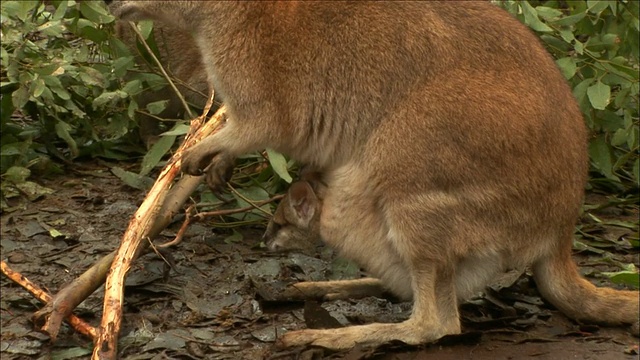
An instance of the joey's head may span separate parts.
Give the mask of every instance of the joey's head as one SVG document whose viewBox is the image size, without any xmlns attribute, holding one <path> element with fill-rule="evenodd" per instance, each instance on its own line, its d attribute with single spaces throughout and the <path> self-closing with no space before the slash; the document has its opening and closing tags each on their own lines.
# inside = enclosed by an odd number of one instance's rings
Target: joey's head
<svg viewBox="0 0 640 360">
<path fill-rule="evenodd" d="M 320 242 L 319 223 L 320 219 L 321 201 L 317 196 L 309 182 L 305 181 L 299 181 L 292 184 L 276 210 L 273 217 L 269 223 L 263 238 L 269 250 L 279 252 L 292 251 L 296 250 L 306 252 L 314 249 Z"/>
<path fill-rule="evenodd" d="M 192 29 L 194 19 L 199 16 L 198 7 L 199 3 L 207 8 L 207 4 L 203 4 L 198 1 L 170 0 L 105 0 L 105 1 L 113 15 L 122 20 L 134 21 L 145 20 L 157 20 L 178 28 L 188 31 Z"/>
</svg>

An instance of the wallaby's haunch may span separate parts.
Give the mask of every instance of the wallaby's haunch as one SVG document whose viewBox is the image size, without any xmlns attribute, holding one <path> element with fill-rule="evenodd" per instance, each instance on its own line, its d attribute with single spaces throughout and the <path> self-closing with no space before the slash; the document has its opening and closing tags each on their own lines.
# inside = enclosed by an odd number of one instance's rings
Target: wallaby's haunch
<svg viewBox="0 0 640 360">
<path fill-rule="evenodd" d="M 183 171 L 196 175 L 212 162 L 206 178 L 211 185 L 219 186 L 233 157 L 269 146 L 322 173 L 326 187 L 319 224 L 321 238 L 344 256 L 357 261 L 392 292 L 414 302 L 411 318 L 399 324 L 376 323 L 329 330 L 305 330 L 288 332 L 279 339 L 283 346 L 310 344 L 336 349 L 353 347 L 356 343 L 379 344 L 393 339 L 416 345 L 461 331 L 457 305 L 504 269 L 531 265 L 538 288 L 547 300 L 575 319 L 616 324 L 637 324 L 639 313 L 638 292 L 597 288 L 580 276 L 571 258 L 572 235 L 582 200 L 587 170 L 586 129 L 570 88 L 537 38 L 514 18 L 489 2 L 389 1 L 122 1 L 113 4 L 114 13 L 125 19 L 151 18 L 168 22 L 193 34 L 212 84 L 228 105 L 229 119 L 225 127 L 193 148 L 182 161 Z"/>
</svg>

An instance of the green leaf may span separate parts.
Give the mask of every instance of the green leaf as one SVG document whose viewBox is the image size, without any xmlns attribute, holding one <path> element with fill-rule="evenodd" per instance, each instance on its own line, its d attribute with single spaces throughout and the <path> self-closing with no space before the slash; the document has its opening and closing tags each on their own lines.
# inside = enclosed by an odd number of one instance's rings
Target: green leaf
<svg viewBox="0 0 640 360">
<path fill-rule="evenodd" d="M 588 11 L 594 14 L 599 14 L 608 7 L 610 2 L 609 1 L 593 0 L 587 0 Z"/>
<path fill-rule="evenodd" d="M 635 288 L 640 288 L 640 277 L 637 270 L 633 264 L 629 264 L 624 267 L 624 270 L 616 272 L 602 272 L 602 274 L 606 276 L 613 282 L 618 284 L 622 284 L 629 285 Z"/>
<path fill-rule="evenodd" d="M 149 20 L 142 20 L 137 23 L 137 26 L 144 39 L 148 39 L 151 34 L 153 30 L 153 21 Z"/>
<path fill-rule="evenodd" d="M 61 35 L 65 30 L 66 32 L 66 27 L 59 21 L 51 21 L 46 23 L 45 23 L 38 27 L 37 30 L 43 33 L 44 35 L 52 37 L 57 37 Z"/>
<path fill-rule="evenodd" d="M 554 30 L 542 22 L 538 17 L 536 9 L 531 6 L 527 1 L 522 1 L 522 6 L 523 14 L 525 18 L 525 23 L 531 28 L 536 31 L 545 32 L 551 32 Z"/>
<path fill-rule="evenodd" d="M 172 129 L 161 134 L 163 136 L 179 136 L 184 135 L 188 133 L 190 129 L 189 125 L 182 123 L 180 123 L 175 125 Z"/>
<path fill-rule="evenodd" d="M 115 60 L 112 65 L 114 74 L 115 76 L 120 78 L 124 78 L 130 68 L 131 69 L 134 65 L 134 59 L 131 55 L 126 57 L 121 57 Z"/>
<path fill-rule="evenodd" d="M 106 81 L 103 73 L 96 69 L 92 67 L 86 66 L 81 66 L 79 74 L 81 79 L 85 84 L 89 86 L 93 86 L 104 87 Z"/>
<path fill-rule="evenodd" d="M 265 190 L 260 187 L 256 186 L 245 188 L 240 188 L 236 189 L 238 193 L 247 199 L 252 202 L 265 200 L 269 198 L 269 194 Z M 249 203 L 236 194 L 234 192 L 233 196 L 236 198 L 239 207 L 245 207 L 250 205 Z M 265 208 L 268 209 L 268 205 L 265 205 Z"/>
<path fill-rule="evenodd" d="M 76 158 L 79 154 L 78 147 L 76 142 L 71 135 L 70 132 L 72 128 L 69 124 L 63 121 L 57 121 L 55 127 L 56 134 L 68 144 L 69 146 L 72 158 Z"/>
<path fill-rule="evenodd" d="M 0 149 L 0 156 L 13 156 L 20 155 L 24 153 L 24 143 L 19 142 L 15 142 L 13 143 L 5 144 L 4 143 Z"/>
<path fill-rule="evenodd" d="M 609 146 L 606 141 L 604 136 L 598 136 L 590 142 L 589 147 L 589 154 L 592 161 L 595 167 L 600 170 L 603 175 L 609 179 L 619 182 L 619 178 L 613 174 L 613 166 L 611 150 Z"/>
<path fill-rule="evenodd" d="M 23 0 L 19 1 L 2 1 L 2 10 L 6 15 L 6 16 L 18 18 L 20 20 L 24 22 L 27 20 L 31 12 L 35 10 L 39 4 L 40 1 L 36 0 Z"/>
<path fill-rule="evenodd" d="M 59 350 L 55 350 L 51 352 L 51 360 L 60 360 L 75 359 L 89 355 L 92 353 L 92 349 L 79 347 L 72 347 Z"/>
<path fill-rule="evenodd" d="M 616 130 L 611 140 L 611 144 L 614 146 L 619 146 L 625 143 L 627 139 L 628 135 L 626 129 L 620 129 Z"/>
<path fill-rule="evenodd" d="M 143 176 L 148 175 L 151 170 L 158 164 L 164 155 L 168 153 L 172 146 L 175 142 L 176 136 L 161 136 L 158 140 L 145 155 L 142 162 L 140 173 Z"/>
<path fill-rule="evenodd" d="M 68 7 L 69 2 L 67 1 L 59 1 L 56 6 L 56 10 L 52 18 L 55 21 L 62 20 L 66 14 Z"/>
<path fill-rule="evenodd" d="M 30 97 L 28 89 L 23 85 L 21 85 L 17 90 L 12 93 L 12 99 L 14 107 L 18 109 L 22 109 L 26 104 L 29 100 Z"/>
<path fill-rule="evenodd" d="M 105 7 L 100 4 L 103 2 L 95 1 L 80 1 L 80 11 L 85 18 L 94 22 L 98 24 L 104 24 L 112 22 L 116 19 L 113 15 L 109 14 Z"/>
<path fill-rule="evenodd" d="M 108 104 L 112 104 L 121 99 L 124 99 L 128 97 L 127 93 L 121 90 L 117 90 L 112 92 L 104 92 L 94 99 L 92 105 L 94 110 L 107 106 Z"/>
<path fill-rule="evenodd" d="M 610 86 L 603 83 L 597 80 L 596 84 L 592 85 L 587 88 L 587 95 L 592 106 L 596 109 L 600 110 L 604 110 L 609 103 L 610 100 L 611 90 Z"/>
<path fill-rule="evenodd" d="M 561 37 L 566 43 L 571 44 L 572 44 L 575 39 L 575 37 L 572 31 L 571 30 L 563 29 L 559 31 L 559 33 Z"/>
<path fill-rule="evenodd" d="M 65 100 L 69 100 L 72 98 L 68 92 L 63 86 L 58 77 L 51 75 L 42 76 L 45 83 L 53 93 L 55 93 L 60 99 Z"/>
<path fill-rule="evenodd" d="M 551 24 L 557 26 L 570 26 L 574 25 L 584 19 L 586 15 L 586 12 L 582 12 L 580 13 L 564 17 L 557 20 L 550 21 Z"/>
<path fill-rule="evenodd" d="M 21 183 L 25 182 L 27 178 L 31 175 L 31 171 L 27 168 L 18 166 L 12 166 L 4 173 L 4 178 L 10 181 L 15 184 Z"/>
<path fill-rule="evenodd" d="M 542 18 L 546 20 L 549 20 L 557 18 L 563 15 L 563 13 L 559 10 L 549 7 L 541 6 L 537 6 L 535 9 L 538 15 Z"/>
<path fill-rule="evenodd" d="M 131 172 L 125 170 L 119 167 L 111 167 L 111 172 L 129 186 L 133 188 L 141 190 L 145 190 L 149 188 L 153 185 L 153 180 L 148 177 L 144 176 Z"/>
<path fill-rule="evenodd" d="M 155 115 L 159 114 L 166 109 L 167 106 L 169 102 L 169 100 L 162 100 L 160 101 L 152 102 L 147 104 L 146 107 L 150 114 Z"/>
<path fill-rule="evenodd" d="M 33 89 L 32 93 L 34 97 L 38 97 L 41 96 L 45 89 L 45 84 L 43 79 L 39 78 L 35 80 L 35 81 L 33 84 Z"/>
<path fill-rule="evenodd" d="M 270 149 L 266 149 L 267 155 L 270 163 L 274 171 L 284 180 L 288 183 L 292 183 L 292 178 L 288 171 L 287 166 L 287 161 L 283 155 L 275 151 Z"/>
<path fill-rule="evenodd" d="M 14 185 L 19 189 L 21 193 L 26 195 L 29 201 L 34 201 L 39 199 L 48 194 L 54 193 L 54 190 L 45 187 L 38 184 L 34 182 L 27 181 L 20 183 Z"/>
<path fill-rule="evenodd" d="M 143 89 L 141 81 L 136 79 L 131 81 L 127 82 L 121 90 L 125 92 L 131 96 L 134 96 L 138 94 Z"/>
<path fill-rule="evenodd" d="M 585 108 L 589 106 L 587 95 L 587 90 L 590 85 L 594 82 L 595 79 L 589 78 L 582 81 L 577 85 L 573 89 L 573 95 L 577 100 L 583 112 L 590 110 Z"/>
<path fill-rule="evenodd" d="M 575 74 L 577 69 L 574 59 L 570 57 L 566 57 L 558 60 L 556 62 L 562 73 L 564 77 L 568 80 L 572 78 Z"/>
</svg>

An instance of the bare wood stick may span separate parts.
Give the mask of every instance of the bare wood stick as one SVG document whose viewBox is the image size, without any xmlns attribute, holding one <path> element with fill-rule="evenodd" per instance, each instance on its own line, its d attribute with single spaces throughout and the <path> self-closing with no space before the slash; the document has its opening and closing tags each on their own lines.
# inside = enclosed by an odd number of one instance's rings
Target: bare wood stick
<svg viewBox="0 0 640 360">
<path fill-rule="evenodd" d="M 0 261 L 0 268 L 3 274 L 16 283 L 21 286 L 41 302 L 45 304 L 50 303 L 53 297 L 47 292 L 21 274 L 11 269 L 5 261 Z M 95 328 L 73 314 L 68 314 L 66 319 L 72 327 L 82 334 L 93 339 L 97 337 L 97 332 Z M 51 340 L 54 340 L 53 336 Z"/>
<path fill-rule="evenodd" d="M 203 113 L 199 118 L 192 120 L 190 132 L 184 141 L 160 174 L 144 201 L 131 220 L 115 257 L 105 284 L 105 297 L 100 332 L 95 342 L 92 359 L 115 359 L 117 355 L 117 341 L 122 319 L 122 313 L 124 280 L 133 260 L 141 253 L 141 243 L 143 239 L 148 237 L 152 222 L 158 213 L 175 176 L 179 173 L 181 158 L 185 150 L 191 147 L 198 141 L 211 134 L 225 118 L 226 107 L 221 107 L 205 125 L 200 126 L 204 120 L 213 101 L 213 94 L 212 94 Z"/>
</svg>

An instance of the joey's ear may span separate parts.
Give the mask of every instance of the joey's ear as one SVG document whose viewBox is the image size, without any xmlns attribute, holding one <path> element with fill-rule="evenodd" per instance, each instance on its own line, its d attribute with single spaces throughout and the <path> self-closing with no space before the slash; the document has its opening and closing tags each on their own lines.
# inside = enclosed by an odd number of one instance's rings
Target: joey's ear
<svg viewBox="0 0 640 360">
<path fill-rule="evenodd" d="M 308 182 L 304 181 L 298 181 L 291 185 L 288 191 L 289 205 L 300 222 L 300 225 L 308 226 L 315 213 L 318 200 L 312 188 Z"/>
</svg>

